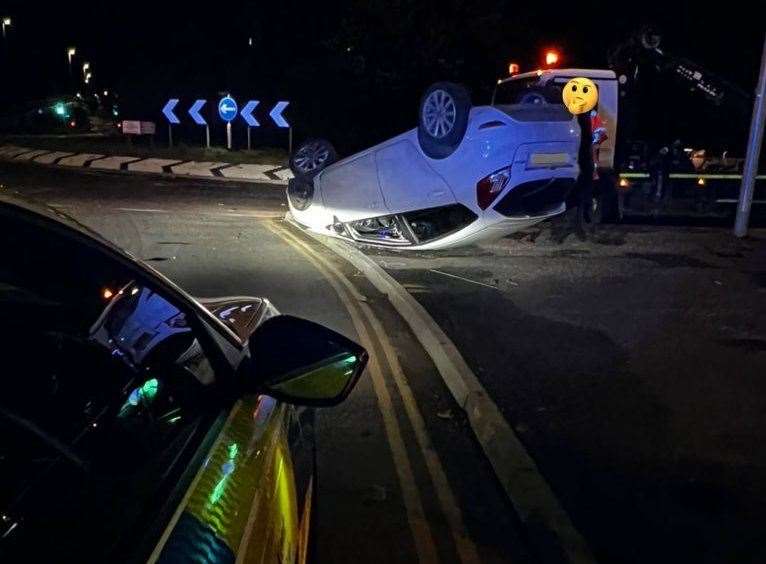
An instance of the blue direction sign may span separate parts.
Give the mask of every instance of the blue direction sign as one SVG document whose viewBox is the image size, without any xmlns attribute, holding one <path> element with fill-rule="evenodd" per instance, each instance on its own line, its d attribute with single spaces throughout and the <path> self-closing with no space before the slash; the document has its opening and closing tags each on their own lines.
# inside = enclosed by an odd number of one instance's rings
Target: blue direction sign
<svg viewBox="0 0 766 564">
<path fill-rule="evenodd" d="M 250 100 L 243 108 L 241 112 L 242 117 L 250 127 L 258 127 L 261 125 L 252 114 L 259 102 L 258 100 Z"/>
<path fill-rule="evenodd" d="M 236 101 L 230 96 L 226 96 L 219 101 L 218 106 L 218 111 L 220 116 L 223 121 L 227 122 L 231 122 L 236 118 L 237 114 L 238 107 Z"/>
<path fill-rule="evenodd" d="M 288 101 L 279 101 L 274 107 L 269 114 L 272 119 L 277 126 L 281 128 L 285 128 L 290 127 L 288 122 L 283 118 L 282 113 L 289 103 Z"/>
<path fill-rule="evenodd" d="M 163 108 L 162 112 L 170 124 L 179 124 L 180 122 L 179 118 L 173 113 L 174 107 L 178 104 L 179 100 L 177 99 L 169 99 Z"/>
<path fill-rule="evenodd" d="M 207 125 L 207 123 L 203 116 L 199 113 L 202 108 L 205 104 L 207 100 L 196 100 L 188 111 L 189 115 L 190 115 L 197 125 Z"/>
</svg>

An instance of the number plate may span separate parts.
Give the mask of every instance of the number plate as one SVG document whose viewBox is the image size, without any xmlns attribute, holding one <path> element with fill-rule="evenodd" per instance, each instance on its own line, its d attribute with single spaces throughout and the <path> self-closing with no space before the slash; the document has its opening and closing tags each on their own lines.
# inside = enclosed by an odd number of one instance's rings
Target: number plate
<svg viewBox="0 0 766 564">
<path fill-rule="evenodd" d="M 570 156 L 566 153 L 533 153 L 530 157 L 530 164 L 534 166 L 562 166 L 570 164 Z"/>
</svg>

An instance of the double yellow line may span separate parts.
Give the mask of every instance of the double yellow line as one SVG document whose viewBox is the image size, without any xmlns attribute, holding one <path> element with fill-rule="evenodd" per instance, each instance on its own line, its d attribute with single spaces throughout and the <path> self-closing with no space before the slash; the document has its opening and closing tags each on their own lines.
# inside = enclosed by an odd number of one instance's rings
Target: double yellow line
<svg viewBox="0 0 766 564">
<path fill-rule="evenodd" d="M 367 303 L 366 299 L 335 265 L 294 234 L 284 224 L 269 222 L 267 227 L 311 263 L 329 283 L 348 311 L 361 344 L 371 353 L 368 368 L 394 462 L 404 501 L 409 524 L 414 540 L 419 562 L 424 563 L 438 562 L 437 550 L 432 530 L 424 511 L 420 492 L 416 483 L 411 463 L 384 374 L 388 373 L 395 384 L 436 493 L 440 507 L 446 519 L 461 562 L 472 563 L 480 561 L 476 547 L 466 533 L 462 513 L 447 479 L 441 462 L 432 444 L 416 400 L 394 349 L 381 323 Z"/>
</svg>

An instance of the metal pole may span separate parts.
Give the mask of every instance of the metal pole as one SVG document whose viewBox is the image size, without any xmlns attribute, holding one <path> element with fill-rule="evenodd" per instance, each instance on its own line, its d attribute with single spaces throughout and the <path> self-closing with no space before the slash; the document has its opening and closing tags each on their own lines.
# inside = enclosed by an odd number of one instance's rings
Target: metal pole
<svg viewBox="0 0 766 564">
<path fill-rule="evenodd" d="M 754 103 L 752 115 L 742 182 L 737 209 L 734 233 L 737 237 L 746 237 L 753 197 L 755 178 L 757 174 L 761 147 L 766 119 L 766 38 L 765 36 L 759 76 Z"/>
<path fill-rule="evenodd" d="M 249 125 L 247 128 L 247 147 L 248 151 L 251 150 L 251 128 Z"/>
<path fill-rule="evenodd" d="M 172 131 L 172 126 L 170 123 L 168 126 L 168 130 L 169 134 L 168 136 L 169 144 L 169 148 L 172 148 L 173 144 Z"/>
<path fill-rule="evenodd" d="M 290 155 L 292 154 L 293 138 L 293 129 L 291 125 L 288 130 L 288 154 Z"/>
<path fill-rule="evenodd" d="M 230 151 L 232 148 L 232 133 L 231 122 L 227 122 L 226 130 L 227 132 L 227 147 Z"/>
<path fill-rule="evenodd" d="M 209 150 L 210 148 L 210 134 L 209 125 L 207 125 L 205 126 L 206 136 L 206 146 Z"/>
</svg>

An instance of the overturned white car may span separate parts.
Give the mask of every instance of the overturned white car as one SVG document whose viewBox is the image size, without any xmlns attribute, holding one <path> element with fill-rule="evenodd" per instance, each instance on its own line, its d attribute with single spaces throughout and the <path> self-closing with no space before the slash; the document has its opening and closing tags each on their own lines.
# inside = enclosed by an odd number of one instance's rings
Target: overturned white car
<svg viewBox="0 0 766 564">
<path fill-rule="evenodd" d="M 326 140 L 311 140 L 301 144 L 289 160 L 295 178 L 290 181 L 287 192 L 290 211 L 295 221 L 314 232 L 340 237 L 364 244 L 415 249 L 438 249 L 470 244 L 480 240 L 496 239 L 560 213 L 566 209 L 565 200 L 578 175 L 577 159 L 580 131 L 576 121 L 562 104 L 526 104 L 471 107 L 467 92 L 455 83 L 437 83 L 430 87 L 421 100 L 418 127 L 357 154 L 336 162 L 335 151 Z"/>
</svg>

